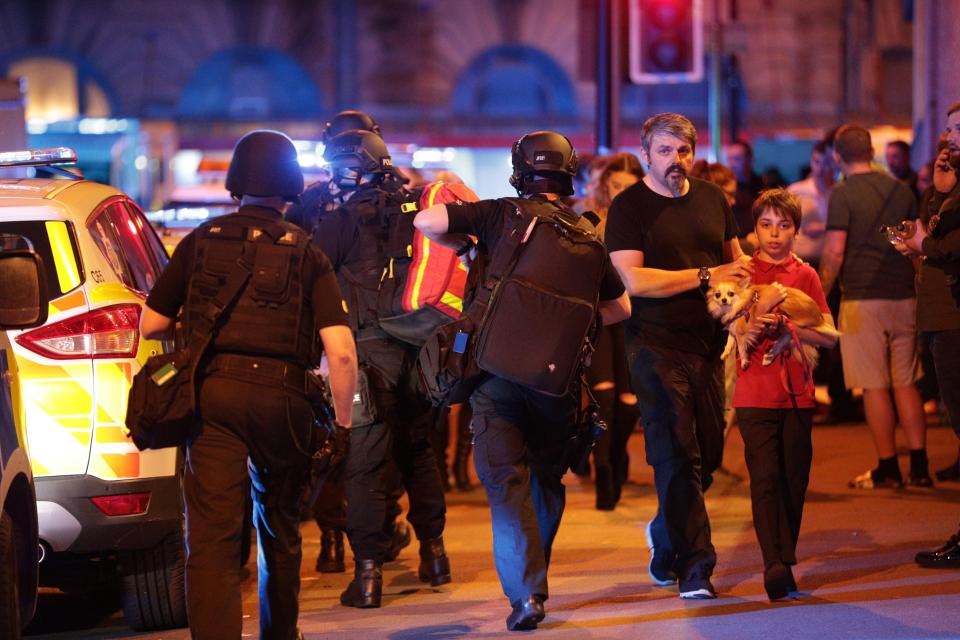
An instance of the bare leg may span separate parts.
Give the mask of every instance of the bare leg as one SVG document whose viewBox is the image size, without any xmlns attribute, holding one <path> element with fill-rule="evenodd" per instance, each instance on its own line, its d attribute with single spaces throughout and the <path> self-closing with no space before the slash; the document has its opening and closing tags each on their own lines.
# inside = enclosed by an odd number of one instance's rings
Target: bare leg
<svg viewBox="0 0 960 640">
<path fill-rule="evenodd" d="M 925 449 L 925 439 L 926 431 L 925 419 L 921 397 L 919 391 L 915 385 L 911 384 L 906 386 L 894 387 L 893 392 L 897 411 L 911 450 Z"/>
<path fill-rule="evenodd" d="M 880 459 L 894 457 L 896 453 L 894 430 L 895 422 L 893 406 L 888 389 L 864 389 L 864 406 L 867 423 L 871 430 L 877 454 Z"/>
</svg>

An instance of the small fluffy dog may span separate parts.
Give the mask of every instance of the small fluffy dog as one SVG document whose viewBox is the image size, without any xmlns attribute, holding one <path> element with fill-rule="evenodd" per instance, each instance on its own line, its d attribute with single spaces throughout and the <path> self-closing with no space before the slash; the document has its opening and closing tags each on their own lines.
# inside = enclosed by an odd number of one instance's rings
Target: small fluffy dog
<svg viewBox="0 0 960 640">
<path fill-rule="evenodd" d="M 707 307 L 711 315 L 724 323 L 729 333 L 728 341 L 722 357 L 726 359 L 736 345 L 743 370 L 749 367 L 750 351 L 743 337 L 747 329 L 748 318 L 753 312 L 752 308 L 765 289 L 771 285 L 752 285 L 749 279 L 719 281 L 707 291 Z M 781 312 L 788 317 L 795 327 L 810 328 L 822 333 L 834 336 L 840 335 L 825 321 L 822 313 L 814 300 L 804 292 L 790 287 L 784 287 L 787 297 L 770 312 Z M 791 342 L 790 332 L 782 325 L 775 341 L 763 357 L 763 366 L 769 366 Z M 818 355 L 815 345 L 801 344 L 811 369 L 816 366 Z M 791 345 L 793 357 L 801 358 L 796 345 Z"/>
</svg>

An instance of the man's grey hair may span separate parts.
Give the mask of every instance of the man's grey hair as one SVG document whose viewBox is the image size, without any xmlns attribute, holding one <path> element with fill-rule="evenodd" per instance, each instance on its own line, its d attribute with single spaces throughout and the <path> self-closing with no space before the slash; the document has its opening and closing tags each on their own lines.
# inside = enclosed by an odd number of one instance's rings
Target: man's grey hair
<svg viewBox="0 0 960 640">
<path fill-rule="evenodd" d="M 657 134 L 667 134 L 690 143 L 691 148 L 695 149 L 697 136 L 696 130 L 692 122 L 684 116 L 676 113 L 665 112 L 653 115 L 646 120 L 642 126 L 641 133 L 641 140 L 644 151 L 649 154 L 653 137 Z"/>
</svg>

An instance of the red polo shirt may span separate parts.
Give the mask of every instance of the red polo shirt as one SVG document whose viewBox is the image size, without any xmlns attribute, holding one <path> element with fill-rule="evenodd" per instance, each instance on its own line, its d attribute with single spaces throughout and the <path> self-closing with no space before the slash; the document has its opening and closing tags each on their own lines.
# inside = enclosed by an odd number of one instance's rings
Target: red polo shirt
<svg viewBox="0 0 960 640">
<path fill-rule="evenodd" d="M 814 408 L 815 402 L 812 390 L 793 397 L 786 390 L 781 379 L 780 370 L 785 364 L 792 389 L 798 391 L 804 389 L 803 364 L 791 356 L 783 360 L 779 358 L 767 367 L 762 364 L 763 355 L 772 344 L 772 340 L 767 339 L 752 351 L 750 366 L 745 372 L 740 366 L 738 358 L 737 379 L 733 402 L 733 407 L 772 408 L 792 408 L 795 401 L 798 408 Z M 814 300 L 825 315 L 830 313 L 822 289 L 818 275 L 813 268 L 792 256 L 781 264 L 774 264 L 760 260 L 758 251 L 751 259 L 755 269 L 751 280 L 755 284 L 767 284 L 778 282 L 785 286 L 798 289 L 806 293 Z"/>
</svg>

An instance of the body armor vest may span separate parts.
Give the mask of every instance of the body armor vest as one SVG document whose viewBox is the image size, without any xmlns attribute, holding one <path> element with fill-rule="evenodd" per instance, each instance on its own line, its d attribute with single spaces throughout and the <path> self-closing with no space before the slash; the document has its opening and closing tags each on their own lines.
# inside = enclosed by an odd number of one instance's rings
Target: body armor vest
<svg viewBox="0 0 960 640">
<path fill-rule="evenodd" d="M 262 218 L 244 215 L 242 211 L 203 224 L 197 231 L 196 251 L 185 311 L 185 322 L 188 335 L 211 299 L 233 270 L 239 269 L 238 260 L 246 251 L 248 262 L 256 251 L 251 278 L 231 309 L 226 311 L 227 318 L 213 339 L 212 346 L 213 353 L 234 353 L 288 360 L 306 368 L 315 364 L 317 357 L 317 337 L 309 290 L 305 290 L 302 278 L 310 237 L 294 225 L 280 221 L 275 225 L 285 232 L 271 244 L 252 242 L 256 237 L 275 224 Z"/>
<path fill-rule="evenodd" d="M 335 215 L 347 216 L 356 221 L 357 232 L 346 259 L 338 270 L 338 279 L 341 289 L 348 298 L 351 326 L 356 330 L 377 327 L 381 283 L 390 275 L 390 259 L 399 251 L 407 252 L 406 247 L 391 247 L 391 240 L 400 237 L 396 230 L 391 231 L 391 224 L 397 224 L 400 219 L 401 205 L 406 201 L 415 201 L 416 196 L 401 188 L 392 190 L 390 185 L 370 185 L 362 187 L 339 208 Z"/>
</svg>

